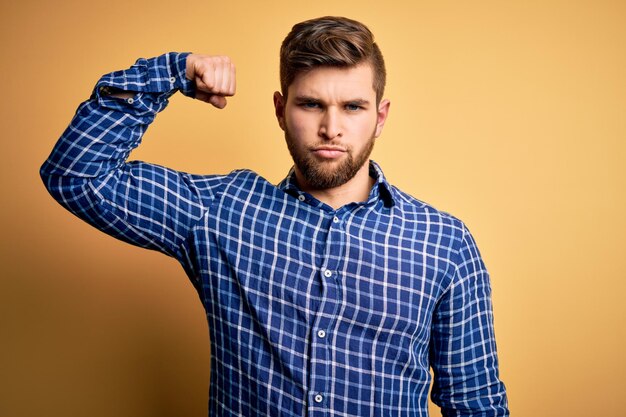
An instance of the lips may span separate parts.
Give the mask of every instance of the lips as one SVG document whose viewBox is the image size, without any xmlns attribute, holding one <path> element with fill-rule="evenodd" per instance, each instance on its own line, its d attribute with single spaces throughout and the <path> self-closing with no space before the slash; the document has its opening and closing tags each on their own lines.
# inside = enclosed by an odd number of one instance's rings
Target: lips
<svg viewBox="0 0 626 417">
<path fill-rule="evenodd" d="M 345 149 L 340 147 L 326 146 L 322 146 L 313 149 L 313 153 L 319 157 L 323 158 L 332 159 L 338 158 L 342 156 L 346 151 Z"/>
</svg>

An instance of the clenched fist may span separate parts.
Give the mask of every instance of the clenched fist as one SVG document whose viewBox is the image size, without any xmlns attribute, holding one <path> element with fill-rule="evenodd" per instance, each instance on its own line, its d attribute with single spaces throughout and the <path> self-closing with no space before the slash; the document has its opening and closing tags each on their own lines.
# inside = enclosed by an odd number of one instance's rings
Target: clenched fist
<svg viewBox="0 0 626 417">
<path fill-rule="evenodd" d="M 195 82 L 196 90 L 195 98 L 211 104 L 216 107 L 221 109 L 225 107 L 227 103 L 226 97 L 234 96 L 236 89 L 235 67 L 228 56 L 214 56 L 195 54 L 189 54 L 186 60 L 186 78 Z"/>
</svg>

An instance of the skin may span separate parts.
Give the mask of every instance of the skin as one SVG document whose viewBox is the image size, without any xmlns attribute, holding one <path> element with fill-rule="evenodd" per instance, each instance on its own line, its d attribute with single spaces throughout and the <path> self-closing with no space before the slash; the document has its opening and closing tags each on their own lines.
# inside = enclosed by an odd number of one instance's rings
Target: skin
<svg viewBox="0 0 626 417">
<path fill-rule="evenodd" d="M 228 56 L 213 56 L 197 54 L 191 54 L 187 56 L 186 65 L 186 78 L 195 82 L 196 88 L 196 93 L 195 98 L 208 103 L 219 109 L 223 109 L 227 104 L 226 98 L 234 95 L 236 91 L 236 77 L 235 66 Z"/>
<path fill-rule="evenodd" d="M 296 178 L 300 187 L 321 201 L 336 209 L 348 203 L 366 201 L 374 181 L 369 175 L 369 157 L 375 139 L 381 135 L 389 110 L 390 104 L 389 99 L 376 103 L 376 93 L 373 87 L 373 71 L 370 63 L 363 63 L 356 66 L 344 68 L 320 67 L 298 74 L 288 89 L 286 96 L 278 92 L 274 93 L 275 112 L 279 125 L 284 132 L 289 149 L 294 157 Z M 227 105 L 227 98 L 236 93 L 236 80 L 235 67 L 229 57 L 189 54 L 186 63 L 186 78 L 195 82 L 197 99 L 222 109 Z M 317 180 L 299 166 L 298 161 L 305 161 L 316 172 Z"/>
<path fill-rule="evenodd" d="M 288 89 L 286 97 L 276 91 L 274 95 L 275 112 L 279 125 L 284 132 L 288 146 L 294 158 L 296 177 L 301 188 L 323 202 L 335 208 L 357 201 L 366 201 L 374 181 L 369 175 L 369 157 L 374 141 L 381 133 L 388 114 L 390 103 L 388 99 L 376 104 L 376 93 L 373 87 L 373 72 L 370 63 L 363 63 L 357 66 L 344 68 L 320 67 L 298 74 Z"/>
</svg>

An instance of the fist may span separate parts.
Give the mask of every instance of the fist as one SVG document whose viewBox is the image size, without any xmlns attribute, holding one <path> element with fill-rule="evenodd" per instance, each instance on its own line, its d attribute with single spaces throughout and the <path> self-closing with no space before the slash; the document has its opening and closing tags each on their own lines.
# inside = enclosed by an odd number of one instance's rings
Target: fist
<svg viewBox="0 0 626 417">
<path fill-rule="evenodd" d="M 195 54 L 189 54 L 186 60 L 186 78 L 195 82 L 196 90 L 195 98 L 211 104 L 215 107 L 221 109 L 225 107 L 227 103 L 226 97 L 234 96 L 236 89 L 235 67 L 228 56 L 214 56 Z"/>
</svg>

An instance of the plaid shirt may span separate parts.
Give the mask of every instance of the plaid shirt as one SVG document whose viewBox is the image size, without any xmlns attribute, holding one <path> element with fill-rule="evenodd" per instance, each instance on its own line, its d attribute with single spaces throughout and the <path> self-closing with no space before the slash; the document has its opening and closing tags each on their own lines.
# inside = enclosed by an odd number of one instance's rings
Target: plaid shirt
<svg viewBox="0 0 626 417">
<path fill-rule="evenodd" d="M 431 366 L 434 372 L 432 400 L 442 407 L 444 416 L 508 416 L 505 388 L 499 379 L 488 274 L 472 237 L 462 222 L 390 186 L 378 165 L 372 162 L 369 170 L 376 181 L 367 201 L 350 204 L 335 210 L 298 189 L 293 172 L 276 187 L 252 171 L 241 170 L 225 175 L 193 175 L 142 162 L 125 162 L 158 112 L 165 108 L 169 97 L 177 91 L 193 96 L 193 85 L 185 77 L 185 54 L 169 53 L 153 59 L 140 59 L 132 68 L 102 76 L 89 100 L 83 103 L 42 168 L 42 178 L 53 197 L 73 213 L 103 231 L 122 240 L 178 258 L 199 293 L 208 317 L 212 352 L 209 416 L 427 416 Z M 108 96 L 117 89 L 137 92 L 131 99 Z"/>
</svg>

